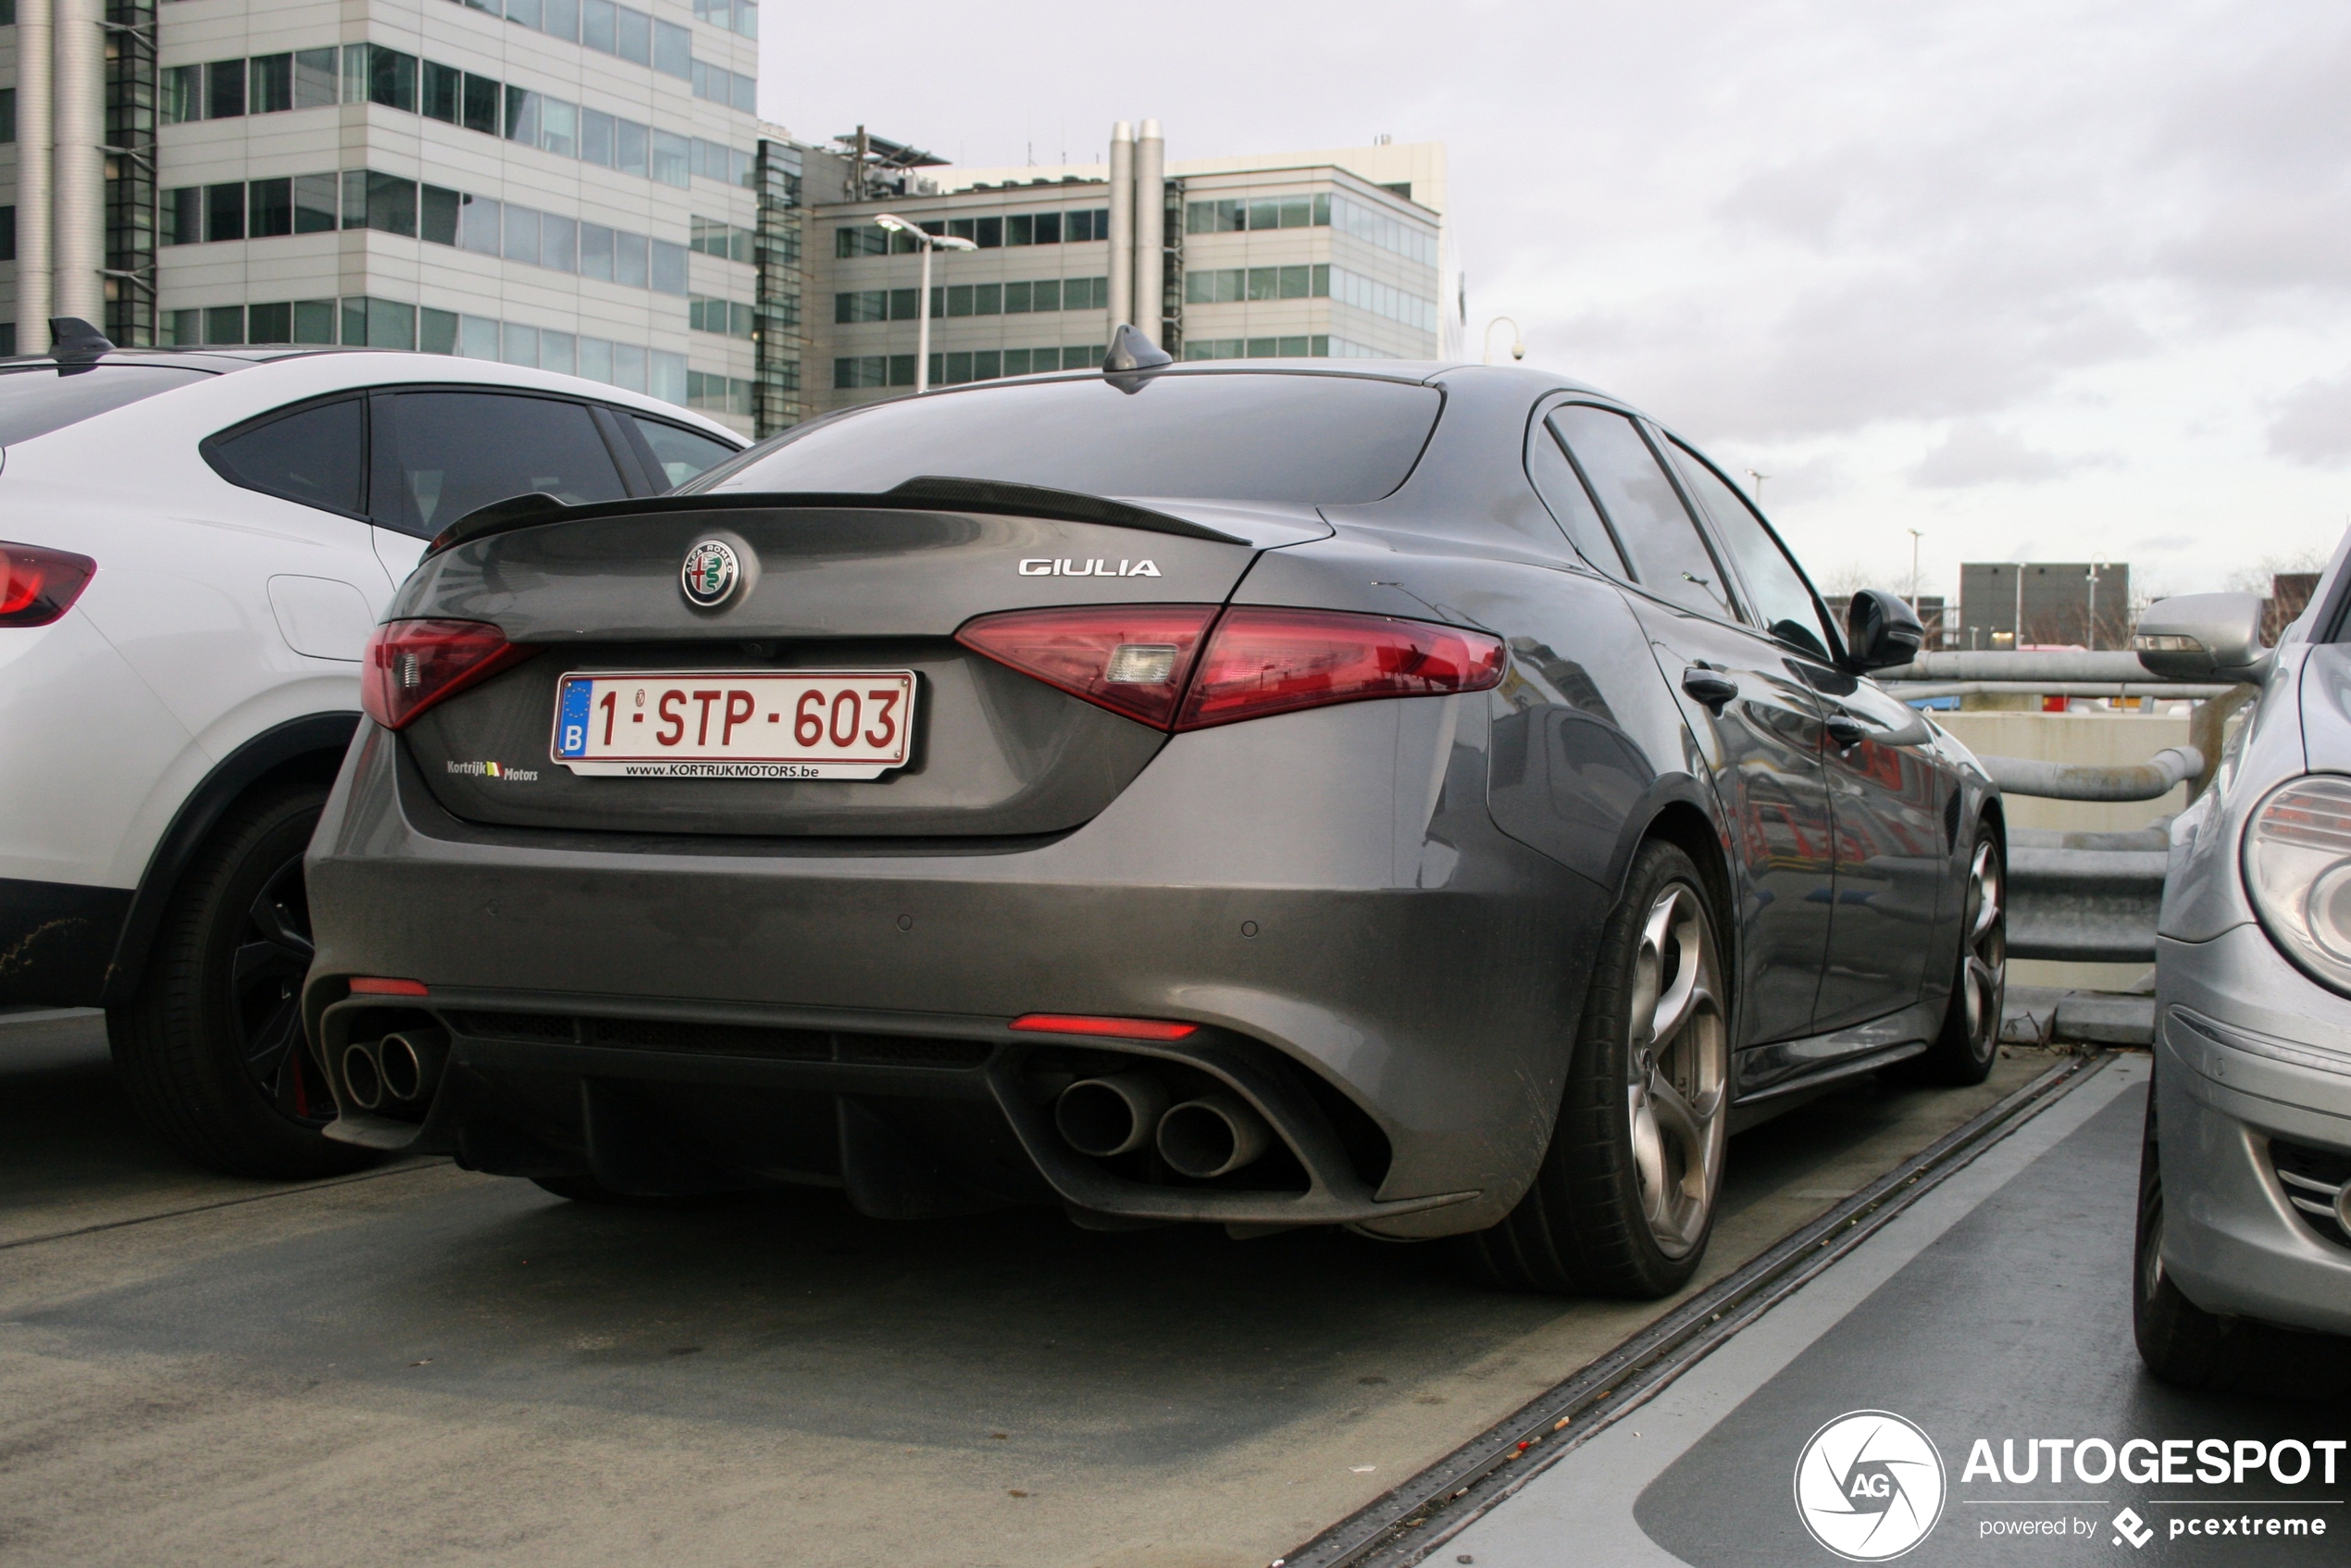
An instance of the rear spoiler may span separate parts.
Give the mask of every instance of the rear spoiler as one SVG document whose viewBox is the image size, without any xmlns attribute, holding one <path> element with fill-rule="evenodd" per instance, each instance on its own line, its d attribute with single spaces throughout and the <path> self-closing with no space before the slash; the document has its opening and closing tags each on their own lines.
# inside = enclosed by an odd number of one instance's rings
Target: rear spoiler
<svg viewBox="0 0 2351 1568">
<path fill-rule="evenodd" d="M 673 495 L 570 506 L 549 493 L 535 492 L 498 502 L 463 516 L 429 541 L 428 556 L 487 537 L 545 524 L 604 517 L 737 510 L 813 509 L 849 510 L 944 510 L 1006 515 L 1105 525 L 1245 546 L 1251 541 L 1171 515 L 1108 498 L 1041 486 L 946 476 L 921 476 L 882 492 L 747 492 Z"/>
</svg>

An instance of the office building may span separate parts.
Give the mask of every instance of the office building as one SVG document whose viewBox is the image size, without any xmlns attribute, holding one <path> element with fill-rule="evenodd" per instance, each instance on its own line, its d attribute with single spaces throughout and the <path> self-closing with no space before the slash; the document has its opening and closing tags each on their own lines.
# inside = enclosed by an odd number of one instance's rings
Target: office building
<svg viewBox="0 0 2351 1568">
<path fill-rule="evenodd" d="M 929 382 L 938 386 L 1052 369 L 1099 367 L 1115 324 L 1130 321 L 1177 358 L 1434 358 L 1457 350 L 1463 305 L 1445 224 L 1445 150 L 1440 143 L 1169 162 L 1155 121 L 1142 121 L 1139 136 L 1117 126 L 1106 164 L 1014 169 L 949 169 L 918 150 L 868 137 L 841 139 L 837 151 L 806 153 L 807 404 L 816 411 L 896 395 L 914 386 L 920 261 L 915 242 L 875 224 L 884 213 L 974 243 L 973 252 L 939 250 L 933 258 Z"/>
<path fill-rule="evenodd" d="M 762 245 L 792 249 L 769 269 L 780 282 L 797 276 L 797 149 L 762 133 L 754 103 L 759 11 L 752 0 L 356 0 L 338 6 L 263 5 L 257 0 L 0 0 L 14 128 L 10 266 L 1 272 L 15 343 L 30 353 L 46 346 L 45 317 L 83 316 L 125 345 L 335 343 L 427 349 L 579 373 L 703 409 L 747 430 L 797 415 L 797 300 L 760 287 Z"/>
<path fill-rule="evenodd" d="M 1984 650 L 2026 647 L 2128 648 L 2133 617 L 2128 563 L 1963 563 L 1959 648 Z"/>
</svg>

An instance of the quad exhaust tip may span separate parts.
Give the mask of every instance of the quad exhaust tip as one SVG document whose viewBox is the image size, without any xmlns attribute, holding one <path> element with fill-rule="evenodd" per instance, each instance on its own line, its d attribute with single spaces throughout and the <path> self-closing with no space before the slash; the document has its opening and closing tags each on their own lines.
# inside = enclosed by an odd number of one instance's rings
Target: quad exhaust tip
<svg viewBox="0 0 2351 1568">
<path fill-rule="evenodd" d="M 449 1036 L 440 1029 L 411 1029 L 386 1035 L 377 1046 L 377 1061 L 385 1093 L 393 1100 L 412 1103 L 428 1100 L 437 1088 L 449 1048 Z"/>
<path fill-rule="evenodd" d="M 1064 1089 L 1056 1101 L 1055 1123 L 1065 1141 L 1081 1153 L 1099 1158 L 1126 1153 L 1150 1142 L 1171 1098 L 1163 1083 L 1153 1074 L 1138 1067 L 1105 1076 L 1079 1080 Z"/>
<path fill-rule="evenodd" d="M 1160 1120 L 1157 1134 L 1158 1151 L 1170 1167 L 1188 1177 L 1201 1178 L 1215 1177 L 1243 1168 L 1260 1157 L 1271 1144 L 1272 1130 L 1259 1114 L 1232 1092 L 1219 1090 L 1170 1108 Z"/>
<path fill-rule="evenodd" d="M 373 1041 L 355 1041 L 345 1048 L 342 1061 L 343 1085 L 351 1104 L 368 1113 L 392 1108 L 412 1108 L 429 1100 L 438 1087 L 449 1051 L 449 1036 L 441 1029 L 422 1028 L 393 1032 Z"/>
<path fill-rule="evenodd" d="M 342 1065 L 344 1086 L 350 1101 L 362 1111 L 380 1110 L 385 1099 L 383 1079 L 374 1042 L 353 1042 L 344 1050 Z"/>
</svg>

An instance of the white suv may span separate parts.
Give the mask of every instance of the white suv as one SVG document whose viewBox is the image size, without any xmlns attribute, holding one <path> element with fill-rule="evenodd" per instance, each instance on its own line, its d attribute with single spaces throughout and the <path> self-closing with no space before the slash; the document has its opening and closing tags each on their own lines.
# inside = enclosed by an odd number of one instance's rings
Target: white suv
<svg viewBox="0 0 2351 1568">
<path fill-rule="evenodd" d="M 657 494 L 740 448 L 742 440 L 714 422 L 651 398 L 557 374 L 440 356 L 370 351 L 119 352 L 86 324 L 60 320 L 53 356 L 0 361 L 0 1002 L 105 1006 L 116 1066 L 143 1114 L 189 1158 L 226 1172 L 286 1177 L 348 1167 L 358 1152 L 319 1137 L 334 1107 L 302 1038 L 297 996 L 311 954 L 301 856 L 358 717 L 362 649 L 384 606 L 431 536 L 470 510 L 531 491 L 581 502 Z"/>
</svg>

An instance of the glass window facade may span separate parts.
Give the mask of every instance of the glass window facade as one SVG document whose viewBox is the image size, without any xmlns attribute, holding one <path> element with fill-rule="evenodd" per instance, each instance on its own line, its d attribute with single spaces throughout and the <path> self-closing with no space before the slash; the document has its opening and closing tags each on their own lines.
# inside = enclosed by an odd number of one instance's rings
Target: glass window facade
<svg viewBox="0 0 2351 1568">
<path fill-rule="evenodd" d="M 1383 249 L 1430 267 L 1438 265 L 1437 232 L 1341 194 L 1325 193 L 1304 196 L 1200 200 L 1186 204 L 1186 231 L 1191 234 L 1256 231 L 1265 230 L 1328 226 Z"/>
<path fill-rule="evenodd" d="M 944 385 L 1062 370 L 1099 370 L 1107 350 L 1105 344 L 946 353 L 931 354 L 928 380 L 934 384 Z M 914 355 L 841 356 L 834 361 L 834 386 L 837 391 L 913 386 L 914 382 Z"/>
<path fill-rule="evenodd" d="M 1108 278 L 1033 280 L 1006 283 L 934 286 L 930 308 L 933 318 L 1026 314 L 1107 308 Z M 917 318 L 916 288 L 841 292 L 836 295 L 836 325 Z"/>
<path fill-rule="evenodd" d="M 371 230 L 495 255 L 507 260 L 678 295 L 688 293 L 688 246 L 370 170 L 350 171 L 167 190 L 161 193 L 162 244 L 174 245 L 342 230 Z"/>
<path fill-rule="evenodd" d="M 1437 302 L 1356 274 L 1336 266 L 1330 269 L 1329 294 L 1335 301 L 1433 334 L 1438 330 L 1438 308 Z"/>
<path fill-rule="evenodd" d="M 926 231 L 969 239 L 980 249 L 1106 241 L 1108 233 L 1108 211 L 1103 207 L 924 222 L 921 226 Z M 834 253 L 838 258 L 912 253 L 916 247 L 912 236 L 885 230 L 868 220 L 837 225 Z"/>
<path fill-rule="evenodd" d="M 353 103 L 367 103 L 430 118 L 472 131 L 687 189 L 695 176 L 745 188 L 753 184 L 753 153 L 585 108 L 572 102 L 379 45 L 366 44 L 165 68 L 161 74 L 160 120 L 169 124 Z M 755 112 L 754 79 L 738 73 L 711 96 L 746 113 Z"/>
<path fill-rule="evenodd" d="M 1327 297 L 1331 294 L 1333 268 L 1325 264 L 1193 270 L 1185 275 L 1187 304 L 1213 304 Z"/>
</svg>

